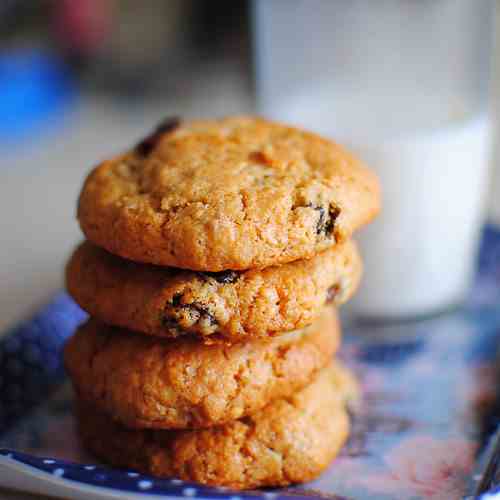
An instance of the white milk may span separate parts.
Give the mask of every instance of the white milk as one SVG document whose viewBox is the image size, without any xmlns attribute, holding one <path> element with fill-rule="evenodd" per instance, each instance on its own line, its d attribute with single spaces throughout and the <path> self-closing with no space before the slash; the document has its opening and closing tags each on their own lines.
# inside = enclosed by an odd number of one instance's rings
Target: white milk
<svg viewBox="0 0 500 500">
<path fill-rule="evenodd" d="M 407 317 L 430 313 L 460 301 L 466 292 L 471 277 L 481 224 L 490 150 L 490 121 L 486 115 L 469 116 L 466 103 L 446 96 L 420 95 L 417 89 L 408 96 L 379 93 L 358 95 L 351 91 L 333 94 L 331 89 L 324 87 L 304 95 L 296 95 L 265 109 L 267 115 L 315 130 L 344 144 L 356 153 L 380 176 L 383 192 L 383 211 L 379 218 L 360 235 L 365 266 L 365 276 L 358 294 L 353 300 L 352 311 L 361 316 L 392 317 Z"/>
</svg>

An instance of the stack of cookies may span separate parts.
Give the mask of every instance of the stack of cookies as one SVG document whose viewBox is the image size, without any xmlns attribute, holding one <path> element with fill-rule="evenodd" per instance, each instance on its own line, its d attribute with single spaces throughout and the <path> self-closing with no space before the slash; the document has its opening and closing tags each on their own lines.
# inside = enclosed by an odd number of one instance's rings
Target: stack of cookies
<svg viewBox="0 0 500 500">
<path fill-rule="evenodd" d="M 362 265 L 355 244 L 349 239 L 353 231 L 371 220 L 379 210 L 379 188 L 375 176 L 340 146 L 310 133 L 250 116 L 215 120 L 181 122 L 175 118 L 166 121 L 131 150 L 99 165 L 86 180 L 79 200 L 78 219 L 87 239 L 73 254 L 66 270 L 69 294 L 92 316 L 66 345 L 65 362 L 76 391 L 80 434 L 85 446 L 105 462 L 160 476 L 175 477 L 211 485 L 245 488 L 286 485 L 312 479 L 328 466 L 347 438 L 349 423 L 344 404 L 356 385 L 333 357 L 340 343 L 340 330 L 334 306 L 346 301 L 358 287 Z"/>
</svg>

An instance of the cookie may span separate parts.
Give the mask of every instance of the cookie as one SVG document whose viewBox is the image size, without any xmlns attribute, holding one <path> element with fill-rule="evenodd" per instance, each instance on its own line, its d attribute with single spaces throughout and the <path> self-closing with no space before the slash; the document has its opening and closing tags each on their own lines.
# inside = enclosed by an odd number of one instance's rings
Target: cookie
<svg viewBox="0 0 500 500">
<path fill-rule="evenodd" d="M 89 240 L 115 254 L 131 260 L 200 271 L 242 270 L 265 267 L 311 257 L 315 254 L 347 239 L 355 229 L 369 222 L 379 211 L 380 197 L 378 181 L 374 174 L 341 146 L 311 133 L 255 117 L 234 117 L 216 120 L 167 121 L 134 148 L 100 164 L 86 179 L 79 199 L 78 216 L 81 228 Z"/>
<path fill-rule="evenodd" d="M 149 430 L 128 430 L 84 404 L 79 409 L 79 430 L 84 446 L 99 458 L 115 466 L 135 469 L 141 472 L 163 477 L 175 477 L 208 485 L 244 489 L 271 486 L 282 486 L 313 480 L 324 470 L 338 453 L 347 438 L 349 430 L 349 421 L 342 399 L 342 388 L 335 384 L 335 366 L 323 370 L 314 382 L 301 391 L 285 399 L 276 400 L 255 414 L 217 427 L 187 431 Z"/>
<path fill-rule="evenodd" d="M 207 341 L 218 337 L 234 342 L 269 336 L 305 327 L 313 322 L 326 302 L 341 304 L 353 294 L 359 283 L 362 268 L 361 259 L 354 243 L 349 241 L 325 251 L 308 260 L 301 260 L 279 266 L 243 272 L 202 273 L 135 263 L 115 256 L 88 242 L 84 242 L 74 253 L 69 262 L 66 273 L 68 291 L 81 307 L 103 322 L 156 336 L 175 337 L 185 334 L 195 335 Z"/>
<path fill-rule="evenodd" d="M 338 347 L 340 334 L 335 312 L 330 308 L 325 310 L 317 322 L 306 329 L 281 336 L 269 341 L 258 341 L 229 345 L 223 344 L 205 345 L 188 338 L 169 340 L 148 337 L 106 326 L 94 320 L 87 322 L 68 342 L 65 349 L 65 363 L 77 393 L 83 399 L 94 402 L 95 406 L 130 428 L 190 428 L 211 426 L 239 418 L 259 410 L 273 399 L 288 396 L 310 383 L 319 370 L 328 364 Z"/>
</svg>

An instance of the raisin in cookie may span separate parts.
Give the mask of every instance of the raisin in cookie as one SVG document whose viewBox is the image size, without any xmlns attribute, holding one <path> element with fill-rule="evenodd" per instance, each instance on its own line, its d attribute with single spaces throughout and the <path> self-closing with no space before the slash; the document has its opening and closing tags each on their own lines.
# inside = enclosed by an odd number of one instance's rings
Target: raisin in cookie
<svg viewBox="0 0 500 500">
<path fill-rule="evenodd" d="M 349 421 L 342 398 L 342 387 L 336 386 L 335 367 L 331 366 L 323 370 L 313 383 L 288 398 L 276 400 L 257 413 L 216 427 L 188 431 L 146 430 L 128 430 L 84 403 L 79 406 L 79 430 L 84 445 L 99 458 L 115 466 L 135 469 L 141 472 L 162 477 L 174 477 L 213 486 L 222 486 L 238 489 L 247 489 L 268 486 L 283 486 L 313 480 L 326 468 L 339 452 L 346 440 L 349 432 Z"/>
<path fill-rule="evenodd" d="M 202 271 L 242 270 L 265 267 L 311 257 L 315 254 L 347 239 L 355 229 L 369 222 L 379 211 L 380 198 L 378 181 L 374 174 L 341 146 L 311 133 L 255 117 L 234 117 L 216 120 L 167 121 L 134 148 L 99 165 L 87 178 L 79 199 L 78 216 L 81 227 L 89 240 L 113 253 L 135 261 Z"/>
<path fill-rule="evenodd" d="M 269 336 L 305 327 L 313 322 L 326 302 L 342 304 L 355 292 L 361 276 L 362 264 L 355 244 L 349 240 L 319 254 L 308 260 L 301 260 L 279 266 L 272 266 L 265 269 L 239 272 L 202 273 L 135 263 L 115 256 L 88 242 L 84 242 L 74 253 L 67 267 L 67 289 L 78 304 L 93 316 L 106 323 L 157 336 L 176 337 L 186 334 L 196 335 L 207 342 L 220 338 L 234 342 Z"/>
<path fill-rule="evenodd" d="M 224 344 L 205 345 L 190 339 L 169 340 L 153 338 L 115 329 L 91 320 L 79 329 L 65 347 L 65 363 L 78 395 L 129 427 L 146 428 L 182 428 L 211 426 L 236 419 L 258 410 L 274 399 L 289 396 L 309 383 L 320 369 L 327 365 L 339 345 L 340 333 L 335 311 L 328 307 L 313 325 L 304 330 L 293 332 L 269 341 L 253 341 L 229 346 Z"/>
</svg>

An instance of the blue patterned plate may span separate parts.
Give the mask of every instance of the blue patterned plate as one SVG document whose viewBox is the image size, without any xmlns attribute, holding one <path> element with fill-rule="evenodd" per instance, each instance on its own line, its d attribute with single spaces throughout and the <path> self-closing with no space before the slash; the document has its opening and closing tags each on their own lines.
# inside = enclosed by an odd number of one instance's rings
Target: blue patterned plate
<svg viewBox="0 0 500 500">
<path fill-rule="evenodd" d="M 498 487 L 496 462 L 492 459 L 487 477 L 482 476 L 489 455 L 484 451 L 500 420 L 500 399 L 497 394 L 498 370 L 497 354 L 500 337 L 500 233 L 489 226 L 485 231 L 476 280 L 468 301 L 462 308 L 437 317 L 416 322 L 385 325 L 349 325 L 341 355 L 359 377 L 364 393 L 364 404 L 353 416 L 352 435 L 341 455 L 322 477 L 310 484 L 284 490 L 237 492 L 184 483 L 176 479 L 157 479 L 130 471 L 112 469 L 95 463 L 80 447 L 74 431 L 71 390 L 64 376 L 60 355 L 62 344 L 86 315 L 65 295 L 60 295 L 38 315 L 3 338 L 0 344 L 0 486 L 70 498 L 145 498 L 161 494 L 171 498 L 292 498 L 309 497 L 339 499 L 454 499 L 470 495 L 481 485 L 489 489 L 491 498 Z"/>
<path fill-rule="evenodd" d="M 171 498 L 225 499 L 229 496 L 232 500 L 255 499 L 260 496 L 266 499 L 278 498 L 283 499 L 292 498 L 296 500 L 299 496 L 272 492 L 237 493 L 231 494 L 225 488 L 206 488 L 176 479 L 167 480 L 154 478 L 131 471 L 115 470 L 93 464 L 84 464 L 51 458 L 37 457 L 25 453 L 2 450 L 0 454 L 0 474 L 2 486 L 65 498 L 100 499 L 120 498 L 143 499 L 152 496 L 165 495 Z"/>
</svg>

